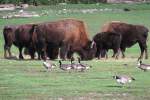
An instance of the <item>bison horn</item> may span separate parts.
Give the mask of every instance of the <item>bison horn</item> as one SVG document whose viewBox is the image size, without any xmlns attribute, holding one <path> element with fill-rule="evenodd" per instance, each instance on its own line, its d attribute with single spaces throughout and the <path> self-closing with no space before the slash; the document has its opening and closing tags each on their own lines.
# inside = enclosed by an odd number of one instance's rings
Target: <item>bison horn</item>
<svg viewBox="0 0 150 100">
<path fill-rule="evenodd" d="M 93 48 L 95 44 L 94 40 L 93 42 L 92 40 L 91 47 L 92 48 Z"/>
</svg>

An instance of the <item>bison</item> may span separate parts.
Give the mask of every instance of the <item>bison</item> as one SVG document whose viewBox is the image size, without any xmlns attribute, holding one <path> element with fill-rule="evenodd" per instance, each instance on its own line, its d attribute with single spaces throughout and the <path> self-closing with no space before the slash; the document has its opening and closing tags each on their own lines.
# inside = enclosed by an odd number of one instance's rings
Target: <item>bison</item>
<svg viewBox="0 0 150 100">
<path fill-rule="evenodd" d="M 84 22 L 79 20 L 73 19 L 63 19 L 65 20 L 61 20 L 53 22 L 42 23 L 35 26 L 34 31 L 32 35 L 32 40 L 33 42 L 36 46 L 38 54 L 38 59 L 46 59 L 46 55 L 47 45 L 53 45 L 57 48 L 60 48 L 60 57 L 63 59 L 69 58 L 74 54 L 72 53 L 76 52 L 80 55 L 82 59 L 92 59 L 94 56 L 94 52 L 96 52 L 96 45 L 88 38 L 88 34 L 86 30 Z"/>
<path fill-rule="evenodd" d="M 9 26 L 5 26 L 3 30 L 4 42 L 5 42 L 4 45 L 4 58 L 7 58 L 8 57 L 7 53 L 8 51 L 9 57 L 13 57 L 12 56 L 10 49 L 12 45 L 15 40 L 15 35 L 14 34 L 18 26 L 12 25 L 7 25 Z"/>
<path fill-rule="evenodd" d="M 128 48 L 132 46 L 137 43 L 139 44 L 141 52 L 140 57 L 138 59 L 144 58 L 143 57 L 144 51 L 145 53 L 145 58 L 148 59 L 147 43 L 145 42 L 147 42 L 148 32 L 149 32 L 148 28 L 144 27 L 146 26 L 138 25 L 134 25 L 121 22 L 117 21 L 113 21 L 115 22 L 111 22 L 104 25 L 101 30 L 103 32 L 113 32 L 120 33 L 122 37 L 120 48 L 122 52 L 122 56 L 124 59 L 125 55 L 124 53 L 126 49 L 127 48 Z"/>
<path fill-rule="evenodd" d="M 103 57 L 103 54 L 107 52 L 109 49 L 113 49 L 114 55 L 111 57 L 115 57 L 117 60 L 118 56 L 120 47 L 121 39 L 121 35 L 119 33 L 109 32 L 100 32 L 102 33 L 97 33 L 93 38 L 94 42 L 95 41 L 97 48 L 96 57 L 98 58 Z"/>
<path fill-rule="evenodd" d="M 22 52 L 23 47 L 24 47 L 28 48 L 32 59 L 33 57 L 34 59 L 34 54 L 35 50 L 32 45 L 31 39 L 31 35 L 33 26 L 32 24 L 27 24 L 23 25 L 19 25 L 15 26 L 16 25 L 6 26 L 4 27 L 3 32 L 5 42 L 4 47 L 4 55 L 5 59 L 7 55 L 6 53 L 8 49 L 9 55 L 10 57 L 11 55 L 10 48 L 12 45 L 13 44 L 19 48 L 19 58 L 22 59 L 23 59 Z"/>
</svg>

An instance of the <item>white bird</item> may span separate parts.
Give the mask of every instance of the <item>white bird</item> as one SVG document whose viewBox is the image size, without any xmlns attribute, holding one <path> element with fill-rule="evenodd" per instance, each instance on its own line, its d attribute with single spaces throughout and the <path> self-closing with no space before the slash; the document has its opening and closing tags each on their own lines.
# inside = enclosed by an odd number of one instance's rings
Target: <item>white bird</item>
<svg viewBox="0 0 150 100">
<path fill-rule="evenodd" d="M 137 65 L 138 65 L 138 68 L 144 71 L 150 70 L 150 64 L 145 64 L 141 62 L 143 61 L 140 60 Z"/>
<path fill-rule="evenodd" d="M 44 68 L 45 68 L 49 71 L 51 71 L 55 66 L 56 68 L 56 65 L 51 63 L 49 63 L 45 61 L 43 63 Z"/>
<path fill-rule="evenodd" d="M 126 76 L 121 76 L 115 75 L 117 76 L 113 76 L 114 80 L 115 78 L 118 83 L 123 85 L 127 83 L 131 83 L 133 79 L 134 80 L 136 80 L 132 77 Z"/>
</svg>

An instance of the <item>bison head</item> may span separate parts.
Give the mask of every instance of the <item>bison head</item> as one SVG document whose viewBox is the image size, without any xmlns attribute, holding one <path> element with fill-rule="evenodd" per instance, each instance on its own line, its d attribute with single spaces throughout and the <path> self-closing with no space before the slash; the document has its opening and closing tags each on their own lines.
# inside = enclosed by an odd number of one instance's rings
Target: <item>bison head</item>
<svg viewBox="0 0 150 100">
<path fill-rule="evenodd" d="M 80 55 L 82 60 L 90 60 L 94 58 L 95 57 L 96 49 L 97 51 L 96 44 L 94 41 L 89 41 L 85 47 L 83 47 L 79 53 L 79 55 Z"/>
</svg>

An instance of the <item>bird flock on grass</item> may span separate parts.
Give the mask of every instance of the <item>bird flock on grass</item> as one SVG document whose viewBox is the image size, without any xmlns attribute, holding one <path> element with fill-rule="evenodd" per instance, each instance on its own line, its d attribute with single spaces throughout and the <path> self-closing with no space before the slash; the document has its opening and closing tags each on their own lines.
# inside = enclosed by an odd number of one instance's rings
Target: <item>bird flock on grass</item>
<svg viewBox="0 0 150 100">
<path fill-rule="evenodd" d="M 79 58 L 78 57 L 78 61 L 74 62 L 74 60 L 72 57 L 70 63 L 62 63 L 61 59 L 60 61 L 59 59 L 59 67 L 61 70 L 71 72 L 69 71 L 74 70 L 80 72 L 84 72 L 85 70 L 89 70 L 92 66 L 89 65 L 84 63 L 81 63 L 81 59 Z M 127 75 L 115 75 L 114 74 L 113 79 L 115 79 L 117 83 L 121 84 L 122 86 L 128 83 L 130 83 L 135 80 L 136 80 L 135 78 Z M 141 59 L 139 62 L 138 60 L 137 67 L 138 68 L 144 71 L 144 72 L 150 70 L 150 64 L 148 64 L 142 63 Z M 51 62 L 48 62 L 44 61 L 43 64 L 44 68 L 48 71 L 53 71 L 51 70 L 57 66 L 57 65 Z"/>
<path fill-rule="evenodd" d="M 129 83 L 131 83 L 134 79 L 135 81 L 135 78 L 125 75 L 116 75 L 112 77 L 114 78 L 112 79 L 115 79 L 117 83 L 121 84 L 122 85 Z M 137 64 L 137 68 L 139 68 L 139 69 L 144 71 L 145 72 L 149 70 L 150 70 L 150 64 L 146 64 L 141 62 L 143 61 L 139 60 Z"/>
<path fill-rule="evenodd" d="M 59 68 L 64 71 L 69 71 L 69 73 L 72 69 L 73 70 L 81 72 L 85 72 L 83 71 L 87 70 L 91 68 L 91 66 L 87 64 L 81 63 L 80 58 L 78 58 L 78 62 L 74 63 L 76 62 L 73 62 L 73 58 L 71 58 L 71 62 L 68 64 L 65 63 L 64 65 L 60 59 L 59 62 Z M 50 71 L 58 65 L 51 63 L 53 62 L 48 62 L 44 61 L 43 64 L 44 68 L 49 71 Z"/>
</svg>

